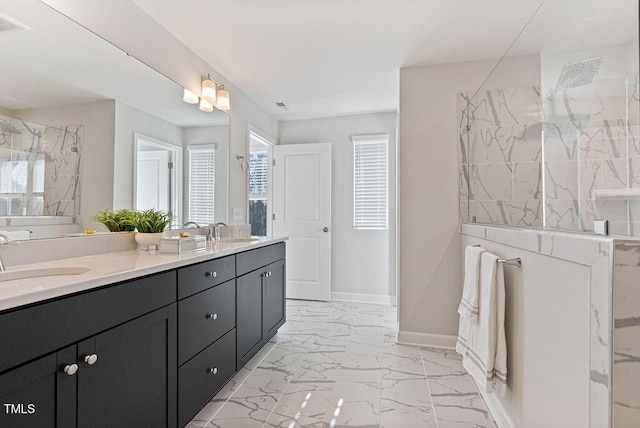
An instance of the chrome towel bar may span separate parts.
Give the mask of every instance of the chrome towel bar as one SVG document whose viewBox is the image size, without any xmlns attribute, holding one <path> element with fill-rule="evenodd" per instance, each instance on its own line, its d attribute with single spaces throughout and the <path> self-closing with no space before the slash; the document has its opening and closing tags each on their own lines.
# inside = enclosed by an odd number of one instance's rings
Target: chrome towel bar
<svg viewBox="0 0 640 428">
<path fill-rule="evenodd" d="M 505 265 L 510 266 L 521 267 L 522 263 L 521 258 L 517 257 L 519 258 L 505 259 L 498 259 L 497 262 Z M 480 247 L 480 245 L 473 245 L 473 247 Z"/>
<path fill-rule="evenodd" d="M 496 262 L 509 266 L 521 267 L 522 265 L 521 258 L 513 258 L 511 259 L 498 259 L 498 261 Z"/>
</svg>

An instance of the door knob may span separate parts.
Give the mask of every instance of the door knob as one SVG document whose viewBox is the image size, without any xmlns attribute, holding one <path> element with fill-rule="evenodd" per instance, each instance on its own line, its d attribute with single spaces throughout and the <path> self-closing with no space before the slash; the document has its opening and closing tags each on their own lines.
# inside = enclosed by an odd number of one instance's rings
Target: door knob
<svg viewBox="0 0 640 428">
<path fill-rule="evenodd" d="M 324 227 L 323 230 L 323 232 L 327 233 L 332 230 L 332 229 L 328 227 Z"/>
<path fill-rule="evenodd" d="M 97 361 L 98 357 L 96 354 L 92 354 L 90 355 L 86 355 L 84 358 L 84 362 L 88 364 L 89 365 L 93 365 Z"/>
<path fill-rule="evenodd" d="M 74 363 L 75 364 L 66 365 L 63 370 L 67 375 L 73 376 L 78 370 L 78 365 Z"/>
</svg>

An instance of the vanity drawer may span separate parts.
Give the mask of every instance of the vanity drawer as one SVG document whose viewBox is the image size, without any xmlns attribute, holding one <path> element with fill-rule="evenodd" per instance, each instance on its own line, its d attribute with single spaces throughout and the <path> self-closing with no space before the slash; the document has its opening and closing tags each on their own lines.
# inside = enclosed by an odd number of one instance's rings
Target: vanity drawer
<svg viewBox="0 0 640 428">
<path fill-rule="evenodd" d="M 236 255 L 237 271 L 237 276 L 253 271 L 281 259 L 285 258 L 285 244 L 283 243 L 276 244 L 261 248 L 240 253 Z"/>
<path fill-rule="evenodd" d="M 178 412 L 179 426 L 185 426 L 198 412 L 224 385 L 235 374 L 235 352 L 236 330 L 233 329 L 216 342 L 200 353 L 186 364 L 179 368 L 178 391 Z"/>
<path fill-rule="evenodd" d="M 178 269 L 178 298 L 182 299 L 199 292 L 232 279 L 235 277 L 235 256 L 229 256 L 209 261 Z"/>
<path fill-rule="evenodd" d="M 231 280 L 178 302 L 178 358 L 180 366 L 197 353 L 218 339 L 230 330 L 235 327 L 236 319 L 235 307 L 236 301 L 235 280 Z"/>
</svg>

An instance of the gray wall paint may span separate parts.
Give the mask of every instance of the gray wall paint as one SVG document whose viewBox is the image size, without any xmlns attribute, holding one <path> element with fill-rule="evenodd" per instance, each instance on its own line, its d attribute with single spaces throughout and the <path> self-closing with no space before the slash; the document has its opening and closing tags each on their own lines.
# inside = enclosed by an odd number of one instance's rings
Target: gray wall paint
<svg viewBox="0 0 640 428">
<path fill-rule="evenodd" d="M 413 334 L 411 341 L 425 343 L 436 337 L 444 335 L 451 337 L 457 335 L 458 320 L 457 307 L 461 295 L 462 269 L 459 230 L 456 103 L 457 93 L 477 89 L 497 61 L 470 62 L 407 68 L 400 70 L 400 100 L 398 145 L 399 215 L 399 331 Z M 540 84 L 539 56 L 509 58 L 489 80 L 486 87 L 497 88 Z"/>
</svg>

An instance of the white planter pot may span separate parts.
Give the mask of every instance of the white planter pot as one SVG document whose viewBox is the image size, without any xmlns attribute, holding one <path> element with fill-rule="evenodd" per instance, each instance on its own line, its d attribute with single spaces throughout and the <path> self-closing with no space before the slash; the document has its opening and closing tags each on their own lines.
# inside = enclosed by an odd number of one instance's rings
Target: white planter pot
<svg viewBox="0 0 640 428">
<path fill-rule="evenodd" d="M 157 233 L 141 233 L 139 232 L 135 234 L 135 241 L 144 248 L 142 250 L 148 250 L 149 246 L 153 245 L 157 248 L 160 242 L 160 240 L 163 236 L 163 232 Z"/>
</svg>

